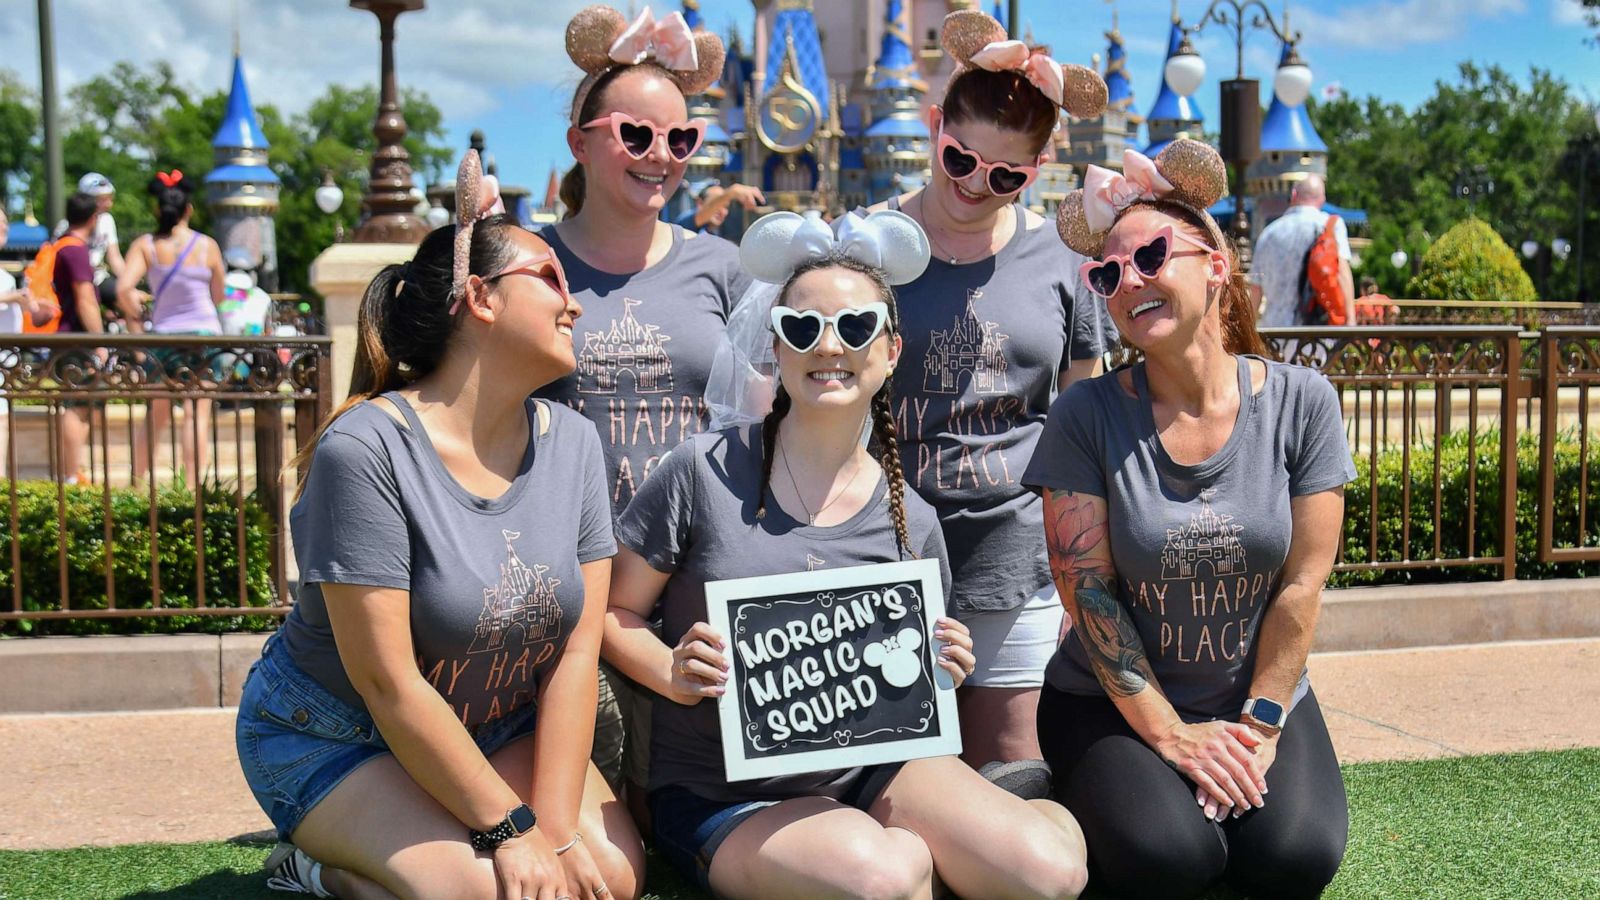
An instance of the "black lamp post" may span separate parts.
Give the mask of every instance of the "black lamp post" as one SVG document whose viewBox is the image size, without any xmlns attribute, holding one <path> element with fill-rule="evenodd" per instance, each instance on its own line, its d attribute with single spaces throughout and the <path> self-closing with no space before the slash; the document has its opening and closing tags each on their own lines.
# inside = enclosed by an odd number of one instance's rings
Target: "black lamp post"
<svg viewBox="0 0 1600 900">
<path fill-rule="evenodd" d="M 1213 0 L 1204 15 L 1192 26 L 1183 27 L 1184 36 L 1177 52 L 1167 62 L 1165 72 L 1167 82 L 1180 96 L 1190 96 L 1204 79 L 1205 65 L 1193 47 L 1191 38 L 1213 23 L 1231 31 L 1236 49 L 1236 78 L 1221 82 L 1221 156 L 1234 169 L 1234 214 L 1231 228 L 1243 269 L 1250 268 L 1250 226 L 1244 206 L 1245 169 L 1260 156 L 1261 109 L 1258 80 L 1244 78 L 1243 50 L 1246 34 L 1252 30 L 1268 30 L 1289 46 L 1288 56 L 1281 62 L 1274 79 L 1274 91 L 1284 102 L 1294 106 L 1305 101 L 1311 82 L 1311 72 L 1294 49 L 1302 34 L 1289 31 L 1287 7 L 1280 26 L 1262 0 Z"/>
<path fill-rule="evenodd" d="M 380 100 L 374 128 L 379 145 L 372 159 L 370 181 L 363 201 L 369 217 L 355 230 L 354 241 L 358 243 L 419 243 L 429 230 L 428 225 L 412 212 L 417 202 L 410 192 L 413 186 L 408 152 L 402 143 L 407 127 L 399 102 L 393 52 L 395 19 L 404 12 L 423 9 L 426 0 L 350 0 L 350 7 L 373 12 L 379 20 L 381 45 Z"/>
<path fill-rule="evenodd" d="M 1580 302 L 1590 302 L 1591 296 L 1585 281 L 1585 259 L 1584 255 L 1586 207 L 1587 168 L 1590 156 L 1600 149 L 1600 108 L 1596 108 L 1594 120 L 1598 131 L 1586 134 L 1576 140 L 1575 144 L 1579 165 L 1578 229 L 1575 249 L 1577 256 L 1576 278 L 1577 298 Z"/>
</svg>

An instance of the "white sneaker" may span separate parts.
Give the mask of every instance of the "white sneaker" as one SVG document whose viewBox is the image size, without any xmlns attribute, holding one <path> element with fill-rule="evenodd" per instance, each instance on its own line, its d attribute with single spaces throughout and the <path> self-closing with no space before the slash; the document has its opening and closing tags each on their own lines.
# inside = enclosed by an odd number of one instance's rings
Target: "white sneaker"
<svg viewBox="0 0 1600 900">
<path fill-rule="evenodd" d="M 267 885 L 269 889 L 282 892 L 308 894 L 321 898 L 335 897 L 323 887 L 321 881 L 321 865 L 291 843 L 279 842 L 266 860 L 264 867 L 268 874 Z"/>
</svg>

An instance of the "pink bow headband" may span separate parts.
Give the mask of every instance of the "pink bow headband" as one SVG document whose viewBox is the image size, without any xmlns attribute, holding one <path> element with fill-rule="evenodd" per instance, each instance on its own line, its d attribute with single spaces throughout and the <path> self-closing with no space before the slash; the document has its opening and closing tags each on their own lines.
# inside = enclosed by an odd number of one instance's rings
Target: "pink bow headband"
<svg viewBox="0 0 1600 900">
<path fill-rule="evenodd" d="M 1124 154 L 1124 171 L 1120 173 L 1094 165 L 1088 166 L 1083 187 L 1083 213 L 1090 229 L 1097 232 L 1109 230 L 1119 214 L 1137 201 L 1160 199 L 1169 195 L 1175 188 L 1160 172 L 1153 161 L 1135 150 L 1127 149 Z"/>
<path fill-rule="evenodd" d="M 471 241 L 477 222 L 490 216 L 505 213 L 505 208 L 500 195 L 496 176 L 483 174 L 478 151 L 469 148 L 460 165 L 456 182 L 456 205 L 457 231 L 454 238 L 454 245 L 452 302 L 448 312 L 452 316 L 458 312 L 464 300 L 469 273 Z"/>
<path fill-rule="evenodd" d="M 698 69 L 698 57 L 693 33 L 680 11 L 674 11 L 659 21 L 655 19 L 648 5 L 643 10 L 609 48 L 608 55 L 616 64 L 635 65 L 652 58 L 663 67 L 675 71 L 692 71 Z"/>
<path fill-rule="evenodd" d="M 1032 50 L 1021 40 L 1004 40 L 989 43 L 970 58 L 971 65 L 993 72 L 1016 71 L 1020 73 L 1058 107 L 1064 104 L 1065 81 L 1061 65 L 1044 52 Z"/>
</svg>

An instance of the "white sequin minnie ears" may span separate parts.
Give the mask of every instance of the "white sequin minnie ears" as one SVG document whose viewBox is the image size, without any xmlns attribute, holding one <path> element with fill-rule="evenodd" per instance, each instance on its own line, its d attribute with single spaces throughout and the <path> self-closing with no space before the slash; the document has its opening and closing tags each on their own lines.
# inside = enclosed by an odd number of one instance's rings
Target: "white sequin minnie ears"
<svg viewBox="0 0 1600 900">
<path fill-rule="evenodd" d="M 864 216 L 851 212 L 840 218 L 832 228 L 815 213 L 802 216 L 792 212 L 777 212 L 762 217 L 747 230 L 740 244 L 740 262 L 750 274 L 761 281 L 776 284 L 783 284 L 800 265 L 838 251 L 857 261 L 882 271 L 889 285 L 901 285 L 913 281 L 923 273 L 929 261 L 930 247 L 927 237 L 916 221 L 900 211 L 881 210 Z"/>
</svg>

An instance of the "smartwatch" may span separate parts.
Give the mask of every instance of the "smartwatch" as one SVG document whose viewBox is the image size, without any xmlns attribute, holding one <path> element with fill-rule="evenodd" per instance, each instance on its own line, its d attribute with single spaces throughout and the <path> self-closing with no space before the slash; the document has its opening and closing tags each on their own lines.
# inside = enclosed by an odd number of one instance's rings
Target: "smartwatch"
<svg viewBox="0 0 1600 900">
<path fill-rule="evenodd" d="M 1245 702 L 1242 711 L 1242 718 L 1249 723 L 1261 726 L 1273 733 L 1281 731 L 1287 719 L 1288 712 L 1280 703 L 1265 697 L 1251 697 Z"/>
<path fill-rule="evenodd" d="M 504 819 L 492 828 L 486 831 L 469 830 L 471 846 L 476 850 L 483 851 L 494 850 L 504 842 L 527 833 L 535 826 L 538 817 L 526 803 L 509 810 Z"/>
</svg>

